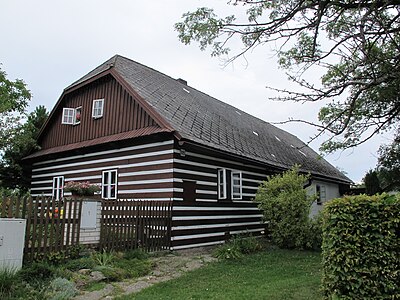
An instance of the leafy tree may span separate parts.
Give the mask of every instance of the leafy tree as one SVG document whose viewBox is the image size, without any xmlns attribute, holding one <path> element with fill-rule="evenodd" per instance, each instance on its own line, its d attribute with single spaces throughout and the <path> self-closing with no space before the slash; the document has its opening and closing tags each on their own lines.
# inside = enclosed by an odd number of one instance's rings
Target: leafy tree
<svg viewBox="0 0 400 300">
<path fill-rule="evenodd" d="M 380 186 L 380 182 L 378 177 L 378 173 L 374 170 L 371 170 L 367 172 L 364 178 L 365 187 L 366 191 L 366 194 L 371 196 L 382 192 L 382 190 Z"/>
<path fill-rule="evenodd" d="M 9 144 L 5 147 L 3 156 L 0 162 L 0 183 L 2 187 L 6 187 L 12 189 L 18 188 L 24 191 L 28 189 L 30 184 L 29 177 L 26 175 L 29 173 L 22 159 L 27 156 L 31 151 L 39 148 L 36 139 L 40 129 L 48 117 L 48 112 L 44 106 L 38 106 L 33 112 L 28 115 L 26 123 L 20 125 L 16 128 L 16 132 L 9 141 Z"/>
<path fill-rule="evenodd" d="M 6 145 L 9 145 L 10 140 L 13 136 L 19 126 L 19 122 L 22 116 L 24 116 L 29 101 L 31 97 L 30 91 L 26 87 L 25 83 L 21 80 L 18 79 L 14 81 L 7 79 L 7 75 L 0 67 L 0 150 L 3 150 Z"/>
<path fill-rule="evenodd" d="M 255 197 L 255 201 L 259 203 L 259 208 L 263 210 L 264 219 L 268 224 L 268 228 L 270 232 L 273 243 L 283 248 L 296 248 L 298 249 L 319 247 L 315 242 L 321 244 L 321 226 L 318 230 L 317 222 L 309 218 L 311 205 L 315 198 L 308 196 L 304 186 L 309 179 L 309 175 L 303 175 L 299 174 L 299 168 L 296 166 L 289 170 L 283 173 L 272 176 L 268 176 L 268 180 L 263 182 L 260 186 Z M 320 230 L 319 238 L 315 233 Z"/>
<path fill-rule="evenodd" d="M 202 50 L 211 47 L 213 56 L 220 56 L 230 53 L 229 43 L 238 38 L 244 47 L 230 58 L 229 62 L 257 46 L 267 44 L 275 48 L 279 59 L 279 65 L 287 71 L 289 78 L 300 86 L 298 92 L 275 89 L 280 94 L 275 100 L 312 101 L 330 100 L 328 104 L 320 110 L 318 117 L 320 122 L 314 123 L 304 120 L 288 120 L 307 123 L 319 127 L 314 139 L 327 132 L 329 136 L 322 145 L 321 150 L 327 152 L 353 147 L 359 145 L 378 133 L 398 127 L 400 118 L 400 12 L 400 0 L 354 0 L 324 0 L 275 0 L 232 0 L 227 4 L 244 8 L 245 22 L 241 21 L 239 14 L 218 18 L 213 9 L 203 7 L 183 15 L 183 20 L 175 25 L 180 41 L 186 45 L 194 41 L 199 43 Z M 314 67 L 324 68 L 325 72 L 319 84 L 304 80 L 304 73 L 315 71 Z"/>
<path fill-rule="evenodd" d="M 377 170 L 379 179 L 381 183 L 381 187 L 386 191 L 396 190 L 400 190 L 400 132 L 395 138 L 391 145 L 385 145 L 381 146 L 379 150 L 379 154 Z"/>
</svg>

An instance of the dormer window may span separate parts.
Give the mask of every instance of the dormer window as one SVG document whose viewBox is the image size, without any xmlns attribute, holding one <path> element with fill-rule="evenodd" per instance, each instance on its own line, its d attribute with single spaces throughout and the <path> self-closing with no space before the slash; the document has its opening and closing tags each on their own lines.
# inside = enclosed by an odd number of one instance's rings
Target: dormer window
<svg viewBox="0 0 400 300">
<path fill-rule="evenodd" d="M 75 125 L 80 124 L 81 116 L 81 114 L 82 106 L 75 108 L 63 108 L 63 111 L 62 124 Z"/>
<path fill-rule="evenodd" d="M 93 104 L 92 115 L 93 118 L 98 119 L 96 118 L 101 118 L 103 115 L 104 99 L 95 99 L 97 100 L 93 100 Z"/>
</svg>

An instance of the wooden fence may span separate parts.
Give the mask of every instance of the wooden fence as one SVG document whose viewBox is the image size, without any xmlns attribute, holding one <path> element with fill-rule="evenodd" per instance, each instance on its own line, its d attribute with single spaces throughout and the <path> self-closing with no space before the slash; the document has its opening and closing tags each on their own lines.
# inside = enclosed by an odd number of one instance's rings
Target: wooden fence
<svg viewBox="0 0 400 300">
<path fill-rule="evenodd" d="M 26 229 L 24 253 L 24 259 L 30 259 L 39 258 L 49 253 L 64 250 L 79 243 L 80 221 L 82 206 L 82 202 L 76 199 L 64 199 L 61 201 L 54 201 L 50 198 L 16 198 L 18 197 L 2 198 L 0 218 L 21 218 L 26 219 Z"/>
<path fill-rule="evenodd" d="M 125 199 L 118 199 L 116 200 L 105 200 L 102 202 L 101 223 L 100 244 L 100 248 L 108 250 L 121 250 L 134 249 L 139 247 L 150 252 L 165 250 L 170 248 L 172 211 L 172 201 L 137 201 Z"/>
</svg>

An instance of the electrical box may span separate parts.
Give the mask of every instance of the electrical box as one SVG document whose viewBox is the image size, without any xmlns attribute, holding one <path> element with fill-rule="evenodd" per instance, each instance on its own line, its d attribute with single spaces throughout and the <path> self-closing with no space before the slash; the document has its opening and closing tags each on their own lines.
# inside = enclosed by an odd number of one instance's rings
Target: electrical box
<svg viewBox="0 0 400 300">
<path fill-rule="evenodd" d="M 6 269 L 19 270 L 22 266 L 24 245 L 25 239 L 26 219 L 14 219 L 0 218 L 0 269 Z"/>
<path fill-rule="evenodd" d="M 96 229 L 97 215 L 97 202 L 91 201 L 83 201 L 82 204 L 81 225 L 81 229 Z"/>
</svg>

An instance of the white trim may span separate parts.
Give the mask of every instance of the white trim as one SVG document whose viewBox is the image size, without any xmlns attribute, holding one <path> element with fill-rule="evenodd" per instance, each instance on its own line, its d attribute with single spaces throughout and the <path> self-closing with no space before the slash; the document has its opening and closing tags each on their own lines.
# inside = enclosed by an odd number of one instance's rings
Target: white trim
<svg viewBox="0 0 400 300">
<path fill-rule="evenodd" d="M 161 155 L 167 154 L 171 154 L 174 152 L 170 149 L 168 150 L 164 150 L 160 151 L 152 152 L 137 154 L 122 156 L 115 157 L 111 158 L 106 158 L 102 159 L 79 162 L 68 164 L 58 165 L 45 167 L 32 170 L 32 172 L 35 172 L 49 170 L 61 168 L 76 167 L 74 166 L 90 165 L 99 163 L 115 161 L 131 159 L 135 159 L 139 158 L 156 156 Z"/>
<path fill-rule="evenodd" d="M 42 184 L 51 183 L 54 181 L 50 180 L 45 180 L 41 181 L 31 182 L 31 184 Z"/>
<path fill-rule="evenodd" d="M 64 192 L 64 176 L 55 176 L 57 177 L 53 177 L 52 193 L 52 197 L 54 200 L 58 200 L 62 199 Z"/>
<path fill-rule="evenodd" d="M 217 177 L 217 175 L 212 173 L 209 173 L 194 171 L 184 169 L 180 169 L 174 168 L 174 173 L 176 172 L 188 174 L 204 176 L 209 177 Z M 176 159 L 175 160 L 176 162 Z"/>
<path fill-rule="evenodd" d="M 196 189 L 196 193 L 203 194 L 213 195 L 217 195 L 217 191 L 204 190 Z"/>
<path fill-rule="evenodd" d="M 183 189 L 181 188 L 157 188 L 155 189 L 146 189 L 128 190 L 121 190 L 120 189 L 119 194 L 128 194 L 133 193 L 131 194 L 144 193 L 153 193 L 172 192 L 183 192 Z"/>
<path fill-rule="evenodd" d="M 31 196 L 37 197 L 37 196 L 52 197 L 52 193 L 38 193 L 36 194 L 31 194 Z M 68 193 L 63 194 L 65 195 Z"/>
<path fill-rule="evenodd" d="M 102 199 L 117 199 L 118 197 L 118 171 L 117 169 L 114 169 L 110 170 L 106 170 L 102 171 L 101 190 L 101 195 Z M 108 174 L 108 178 L 107 182 L 104 182 L 105 174 Z M 111 196 L 111 192 L 113 187 L 115 188 L 114 195 L 115 196 Z M 112 182 L 112 174 L 115 173 L 115 182 Z M 104 195 L 104 187 L 106 187 L 107 192 L 106 194 L 108 195 Z"/>
<path fill-rule="evenodd" d="M 64 107 L 63 110 L 61 124 L 69 125 L 73 125 L 75 124 L 74 119 L 75 119 L 76 109 L 74 108 L 70 108 Z M 70 118 L 72 118 L 70 123 L 68 120 Z M 67 118 L 67 120 L 63 120 L 65 119 L 66 116 Z M 70 115 L 70 112 L 72 112 L 72 115 Z"/>
<path fill-rule="evenodd" d="M 120 172 L 119 177 L 138 176 L 143 175 L 148 175 L 166 173 L 173 173 L 173 169 L 172 168 L 169 168 L 165 169 L 153 170 L 143 171 L 129 172 L 121 173 Z"/>
<path fill-rule="evenodd" d="M 92 118 L 97 119 L 103 117 L 104 113 L 104 98 L 102 99 L 95 99 L 93 100 L 92 109 Z M 95 109 L 95 104 L 97 103 L 101 103 L 101 105 L 100 107 Z M 96 109 L 101 111 L 101 114 L 95 114 L 96 110 Z"/>
<path fill-rule="evenodd" d="M 148 144 L 139 145 L 122 148 L 118 149 L 102 151 L 98 152 L 79 155 L 74 156 L 70 156 L 56 159 L 39 162 L 34 163 L 33 166 L 40 165 L 48 163 L 56 163 L 61 161 L 65 161 L 82 158 L 87 158 L 89 157 L 116 153 L 128 151 L 141 149 L 154 147 L 166 145 L 173 144 L 174 140 L 169 140 L 167 141 L 159 142 Z"/>
<path fill-rule="evenodd" d="M 217 170 L 217 182 L 218 180 L 217 189 L 217 193 L 218 199 L 227 199 L 227 190 L 226 173 L 226 169 L 224 168 Z M 219 175 L 223 174 L 222 175 L 222 177 Z M 221 189 L 222 186 L 222 191 Z M 222 180 L 220 179 L 222 178 Z"/>
<path fill-rule="evenodd" d="M 234 215 L 214 216 L 176 216 L 172 218 L 173 221 L 177 220 L 175 221 L 182 220 L 180 221 L 187 220 L 198 220 L 225 219 L 244 218 L 260 218 L 264 216 L 261 214 L 254 215 L 256 214 L 253 215 Z"/>
<path fill-rule="evenodd" d="M 243 181 L 252 182 L 260 184 L 264 181 L 262 180 L 258 180 L 246 178 L 243 178 Z"/>
<path fill-rule="evenodd" d="M 174 182 L 176 181 L 172 178 L 167 178 L 165 179 L 153 179 L 147 180 L 129 181 L 119 182 L 119 184 L 120 186 L 125 185 L 140 185 L 145 184 L 162 183 L 167 183 Z"/>
<path fill-rule="evenodd" d="M 240 171 L 232 171 L 231 174 L 231 196 L 232 200 L 241 200 L 243 195 L 242 190 L 242 172 Z M 235 197 L 234 190 L 234 174 L 239 174 L 239 197 Z M 236 186 L 237 188 L 237 185 Z"/>
<path fill-rule="evenodd" d="M 258 190 L 259 187 L 249 186 L 244 186 L 241 188 L 246 189 Z"/>
</svg>

